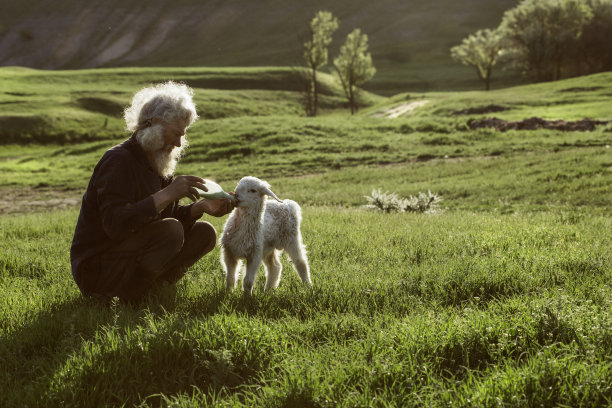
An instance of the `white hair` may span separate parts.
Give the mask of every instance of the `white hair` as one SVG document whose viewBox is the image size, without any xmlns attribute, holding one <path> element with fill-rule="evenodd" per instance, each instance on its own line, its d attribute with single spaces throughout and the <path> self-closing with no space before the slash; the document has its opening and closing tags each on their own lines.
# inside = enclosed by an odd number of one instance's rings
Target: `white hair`
<svg viewBox="0 0 612 408">
<path fill-rule="evenodd" d="M 193 98 L 193 89 L 184 84 L 169 81 L 141 89 L 133 97 L 131 105 L 124 110 L 124 117 L 127 129 L 132 132 L 142 129 L 150 125 L 150 121 L 154 118 L 169 122 L 175 119 L 180 119 L 188 127 L 199 118 L 198 116 Z"/>
</svg>

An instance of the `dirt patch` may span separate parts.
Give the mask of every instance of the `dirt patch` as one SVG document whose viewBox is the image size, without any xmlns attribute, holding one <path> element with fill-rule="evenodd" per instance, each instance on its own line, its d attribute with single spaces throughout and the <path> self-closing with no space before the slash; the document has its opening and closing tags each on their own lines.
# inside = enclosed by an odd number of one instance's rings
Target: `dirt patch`
<svg viewBox="0 0 612 408">
<path fill-rule="evenodd" d="M 459 110 L 452 111 L 452 115 L 461 115 L 476 114 L 480 114 L 500 112 L 505 111 L 510 109 L 503 106 L 491 104 L 491 105 L 470 108 Z"/>
<path fill-rule="evenodd" d="M 25 188 L 0 188 L 0 215 L 53 211 L 51 210 L 79 208 L 83 191 L 78 190 L 56 190 L 48 188 L 41 189 L 37 188 L 23 187 Z"/>
<path fill-rule="evenodd" d="M 400 105 L 390 109 L 384 111 L 378 112 L 373 115 L 375 117 L 380 117 L 392 119 L 398 117 L 403 116 L 413 111 L 417 108 L 423 106 L 429 102 L 428 100 L 419 100 L 421 101 L 416 101 Z"/>
<path fill-rule="evenodd" d="M 586 118 L 578 121 L 550 120 L 534 117 L 518 121 L 507 121 L 493 117 L 494 118 L 470 119 L 467 123 L 471 129 L 486 128 L 494 128 L 501 131 L 516 130 L 527 130 L 548 129 L 566 131 L 593 131 L 599 125 L 606 125 L 609 121 L 600 121 Z"/>
<path fill-rule="evenodd" d="M 30 96 L 35 95 L 31 93 L 15 92 L 5 92 L 6 95 L 22 97 L 23 96 Z"/>
<path fill-rule="evenodd" d="M 604 88 L 600 86 L 594 86 L 592 87 L 575 87 L 567 88 L 559 90 L 559 92 L 589 92 L 599 90 Z"/>
</svg>

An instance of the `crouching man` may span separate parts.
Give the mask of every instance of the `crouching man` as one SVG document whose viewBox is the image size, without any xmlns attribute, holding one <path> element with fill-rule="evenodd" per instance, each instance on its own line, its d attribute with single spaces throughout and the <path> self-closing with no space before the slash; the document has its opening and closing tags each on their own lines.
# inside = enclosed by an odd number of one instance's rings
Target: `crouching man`
<svg viewBox="0 0 612 408">
<path fill-rule="evenodd" d="M 182 277 L 190 266 L 215 247 L 217 234 L 209 222 L 196 221 L 205 213 L 219 217 L 231 212 L 234 203 L 230 200 L 199 200 L 195 187 L 207 191 L 202 178 L 190 175 L 173 176 L 174 170 L 187 143 L 185 135 L 187 128 L 198 119 L 193 98 L 193 90 L 182 84 L 168 82 L 143 89 L 134 95 L 131 106 L 125 109 L 124 116 L 129 131 L 133 132 L 130 138 L 107 151 L 95 167 L 84 196 L 70 252 L 73 277 L 82 293 L 106 300 L 117 297 L 126 302 L 138 302 L 154 284 L 165 282 L 174 283 Z M 179 206 L 179 200 L 185 197 L 192 199 L 195 203 Z"/>
</svg>

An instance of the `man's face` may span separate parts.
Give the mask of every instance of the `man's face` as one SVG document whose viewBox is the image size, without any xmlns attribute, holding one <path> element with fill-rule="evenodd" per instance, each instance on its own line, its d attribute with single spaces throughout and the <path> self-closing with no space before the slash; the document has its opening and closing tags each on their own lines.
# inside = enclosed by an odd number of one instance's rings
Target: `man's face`
<svg viewBox="0 0 612 408">
<path fill-rule="evenodd" d="M 167 122 L 154 118 L 151 126 L 142 130 L 138 136 L 139 142 L 145 151 L 152 166 L 159 174 L 165 177 L 172 175 L 183 150 L 187 147 L 187 141 L 185 137 L 185 133 L 187 126 L 185 123 L 178 119 Z"/>
<path fill-rule="evenodd" d="M 176 148 L 181 148 L 182 140 L 185 135 L 187 126 L 184 122 L 177 118 L 169 122 L 166 122 L 154 119 L 152 124 L 156 124 L 156 121 L 162 126 L 163 150 L 169 152 Z"/>
</svg>

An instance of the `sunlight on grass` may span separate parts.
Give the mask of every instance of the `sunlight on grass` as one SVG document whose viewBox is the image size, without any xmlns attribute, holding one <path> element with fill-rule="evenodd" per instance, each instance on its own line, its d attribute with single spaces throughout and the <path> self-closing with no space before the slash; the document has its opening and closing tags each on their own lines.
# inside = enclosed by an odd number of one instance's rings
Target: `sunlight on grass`
<svg viewBox="0 0 612 408">
<path fill-rule="evenodd" d="M 384 214 L 358 210 L 306 207 L 303 230 L 311 262 L 314 288 L 305 290 L 287 260 L 279 289 L 272 294 L 263 294 L 263 273 L 258 277 L 253 298 L 244 298 L 238 291 L 225 295 L 217 249 L 198 263 L 174 291 L 156 292 L 138 309 L 116 304 L 107 309 L 81 297 L 71 279 L 67 255 L 76 212 L 58 212 L 51 218 L 42 214 L 0 218 L 2 289 L 0 300 L 2 345 L 8 369 L 0 374 L 9 403 L 44 404 L 157 404 L 167 400 L 203 407 L 213 401 L 234 405 L 282 406 L 310 399 L 315 406 L 367 404 L 375 397 L 400 406 L 417 397 L 436 406 L 500 398 L 512 405 L 518 389 L 523 397 L 519 405 L 544 398 L 546 386 L 555 388 L 555 402 L 599 404 L 605 401 L 609 368 L 604 362 L 611 350 L 609 340 L 612 259 L 606 250 L 612 243 L 610 218 L 585 217 L 578 223 L 551 213 L 519 217 L 463 213 L 435 215 Z M 492 375 L 508 379 L 495 387 L 487 386 Z M 222 220 L 213 219 L 219 229 Z"/>
<path fill-rule="evenodd" d="M 570 120 L 587 117 L 609 120 L 610 74 L 487 92 L 404 94 L 389 98 L 370 96 L 369 107 L 350 118 L 331 84 L 322 99 L 329 111 L 317 118 L 301 117 L 300 96 L 286 81 L 290 69 L 261 68 L 121 69 L 45 72 L 26 69 L 0 68 L 7 87 L 0 100 L 7 109 L 0 117 L 7 135 L 0 154 L 0 341 L 3 368 L 0 372 L 2 406 L 173 406 L 177 407 L 242 406 L 288 407 L 385 406 L 455 407 L 478 406 L 608 406 L 612 400 L 610 356 L 612 352 L 612 266 L 611 125 L 587 131 L 468 129 L 469 118 L 492 116 L 512 120 L 538 116 Z M 103 305 L 80 295 L 70 272 L 69 251 L 81 198 L 95 164 L 107 149 L 127 138 L 119 113 L 133 91 L 151 82 L 171 78 L 194 84 L 201 120 L 189 129 L 190 146 L 177 171 L 214 179 L 229 192 L 245 174 L 265 178 L 279 197 L 293 199 L 303 206 L 302 230 L 312 271 L 313 289 L 306 290 L 286 257 L 280 287 L 272 293 L 263 293 L 264 273 L 258 274 L 253 297 L 244 297 L 239 289 L 226 294 L 218 247 L 197 263 L 177 285 L 157 289 L 139 306 Z M 437 214 L 382 212 L 366 209 L 372 190 L 408 197 L 431 190 L 442 197 Z M 398 119 L 374 118 L 374 112 L 423 98 L 431 102 Z M 220 231 L 226 218 L 206 217 Z M 35 120 L 18 119 L 26 110 Z"/>
</svg>

